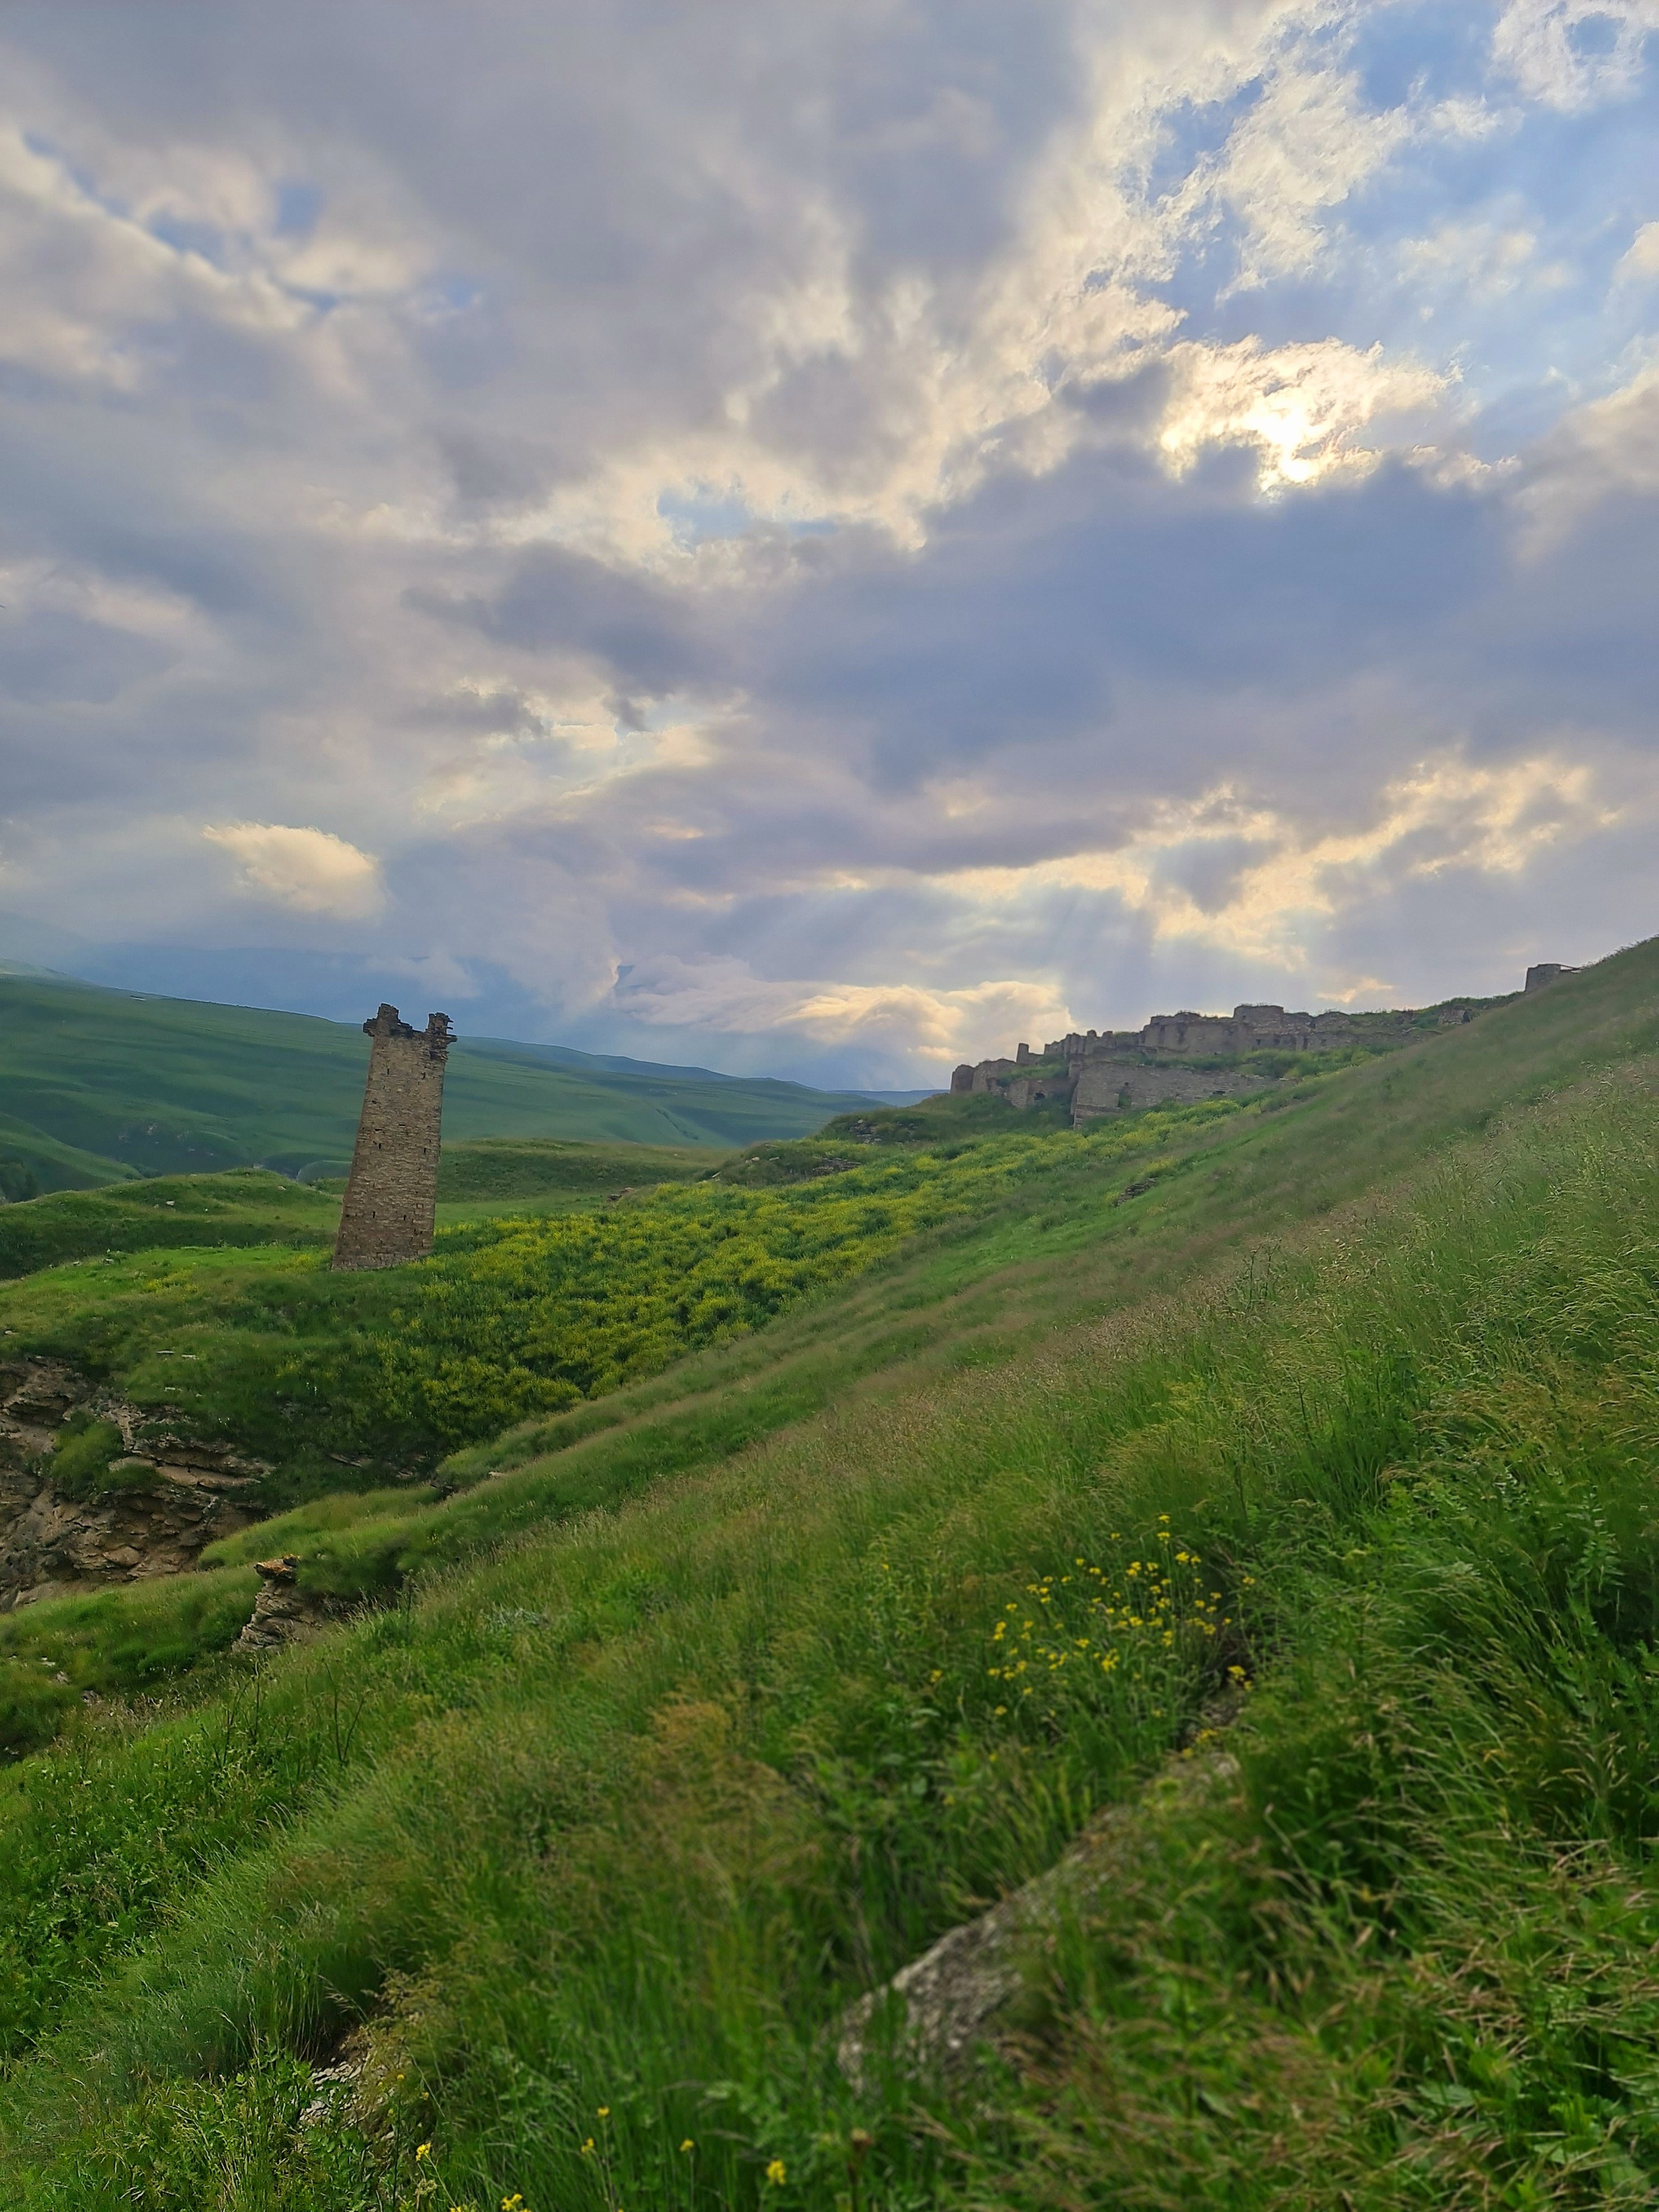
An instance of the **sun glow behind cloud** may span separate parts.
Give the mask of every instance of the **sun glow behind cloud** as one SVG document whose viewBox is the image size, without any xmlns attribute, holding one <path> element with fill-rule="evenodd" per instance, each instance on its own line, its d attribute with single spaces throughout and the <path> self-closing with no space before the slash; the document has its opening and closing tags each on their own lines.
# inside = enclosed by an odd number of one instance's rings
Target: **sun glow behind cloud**
<svg viewBox="0 0 1659 2212">
<path fill-rule="evenodd" d="M 1652 815 L 1650 623 L 1638 602 L 1656 500 L 1654 1 L 1182 0 L 1156 11 L 1097 0 L 1036 0 L 1017 35 L 923 2 L 908 27 L 737 3 L 743 35 L 665 9 L 645 40 L 604 0 L 578 40 L 510 0 L 479 39 L 423 16 L 388 56 L 365 9 L 300 7 L 300 40 L 240 0 L 206 47 L 164 6 L 145 20 L 89 0 L 97 41 L 40 17 L 0 25 L 9 115 L 0 116 L 0 434 L 15 492 L 0 558 L 0 739 L 9 749 L 6 884 L 23 910 L 213 945 L 255 927 L 452 974 L 501 973 L 557 1034 L 774 1042 L 799 1065 L 930 1069 L 982 1033 L 1252 985 L 1253 972 L 1402 977 L 1412 995 L 1504 978 L 1540 929 L 1562 957 L 1638 930 L 1638 841 Z"/>
</svg>

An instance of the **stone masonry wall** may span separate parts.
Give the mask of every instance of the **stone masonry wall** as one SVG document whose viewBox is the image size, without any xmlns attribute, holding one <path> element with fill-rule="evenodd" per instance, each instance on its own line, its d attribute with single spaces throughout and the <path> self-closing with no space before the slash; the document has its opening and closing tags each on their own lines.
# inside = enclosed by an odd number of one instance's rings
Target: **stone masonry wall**
<svg viewBox="0 0 1659 2212">
<path fill-rule="evenodd" d="M 383 1003 L 374 1018 L 362 1025 L 371 1042 L 370 1060 L 355 1150 L 332 1262 L 337 1271 L 391 1267 L 428 1256 L 432 1250 L 445 1068 L 453 1034 L 447 1015 L 432 1014 L 423 1032 L 400 1020 L 397 1008 Z"/>
<path fill-rule="evenodd" d="M 1140 1062 L 1090 1060 L 1079 1070 L 1073 1093 L 1073 1121 L 1075 1127 L 1105 1115 L 1139 1110 L 1174 1101 L 1195 1101 L 1211 1097 L 1249 1096 L 1273 1088 L 1272 1080 L 1253 1072 L 1146 1065 Z"/>
</svg>

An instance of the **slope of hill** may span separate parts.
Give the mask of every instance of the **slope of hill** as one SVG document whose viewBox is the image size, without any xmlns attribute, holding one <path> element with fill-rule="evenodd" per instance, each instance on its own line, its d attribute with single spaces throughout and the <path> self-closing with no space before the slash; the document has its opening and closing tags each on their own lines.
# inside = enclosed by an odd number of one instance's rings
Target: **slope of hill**
<svg viewBox="0 0 1659 2212">
<path fill-rule="evenodd" d="M 386 2212 L 404 2204 L 1056 2211 L 1066 2206 L 1636 2207 L 1659 2166 L 1652 1757 L 1659 1591 L 1652 1557 L 1659 1229 L 1651 1136 L 1659 1086 L 1659 946 L 1644 946 L 1447 1036 L 1173 1136 L 1141 1164 L 1061 1132 L 1018 1139 L 1052 1160 L 765 1329 L 459 1456 L 449 1498 L 332 1500 L 237 1543 L 283 1540 L 328 1587 L 402 1590 L 310 1649 L 201 1670 L 159 1709 L 74 1705 L 64 1742 L 0 1776 L 0 2175 L 18 2207 L 218 2204 L 233 2212 Z M 987 2053 L 944 2074 L 917 2059 L 891 2002 L 850 2075 L 836 2056 L 844 2010 L 951 1927 L 1049 1868 L 1084 1831 L 1104 1873 L 1032 1933 Z M 95 1626 L 47 1606 L 5 1624 L 16 1692 L 51 1702 Z M 95 1604 L 159 1642 L 250 1589 L 245 1565 Z M 1218 1727 L 1223 1748 L 1158 1785 L 1161 1763 Z M 777 1205 L 777 1189 L 722 1186 L 732 1204 Z"/>
<path fill-rule="evenodd" d="M 337 1198 L 260 1169 L 240 1169 L 214 1175 L 143 1178 L 89 1188 L 66 1188 L 0 1209 L 0 1280 L 22 1276 L 70 1261 L 128 1252 L 185 1248 L 277 1246 L 327 1248 L 338 1224 Z"/>
<path fill-rule="evenodd" d="M 0 1154 L 21 1159 L 46 1189 L 95 1185 L 136 1173 L 158 1175 L 258 1164 L 292 1174 L 311 1166 L 343 1169 L 350 1157 L 367 1053 L 356 1029 L 310 1018 L 132 994 L 36 975 L 0 975 L 0 1017 L 8 1042 L 0 1073 Z M 453 1139 L 549 1137 L 719 1147 L 803 1134 L 859 1101 L 780 1081 L 726 1078 L 704 1071 L 596 1059 L 555 1048 L 464 1038 L 452 1056 L 446 1092 L 445 1133 Z"/>
</svg>

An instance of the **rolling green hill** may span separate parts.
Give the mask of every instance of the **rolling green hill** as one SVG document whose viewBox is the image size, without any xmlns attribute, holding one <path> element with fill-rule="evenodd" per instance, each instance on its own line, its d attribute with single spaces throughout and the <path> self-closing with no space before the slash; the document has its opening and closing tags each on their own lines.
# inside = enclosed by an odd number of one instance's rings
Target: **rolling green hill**
<svg viewBox="0 0 1659 2212">
<path fill-rule="evenodd" d="M 0 1070 L 0 1156 L 22 1160 L 43 1188 L 87 1188 L 125 1178 L 263 1164 L 290 1175 L 309 1168 L 343 1170 L 350 1158 L 368 1048 L 356 1029 L 311 1018 L 133 994 L 36 975 L 0 974 L 0 1017 L 7 1042 Z M 446 1088 L 445 1133 L 451 1140 L 544 1137 L 720 1148 L 804 1134 L 858 1101 L 783 1082 L 597 1058 L 557 1048 L 464 1038 L 453 1053 Z"/>
<path fill-rule="evenodd" d="M 173 1582 L 27 1608 L 0 1623 L 6 1696 L 62 1740 L 0 1773 L 0 2181 L 20 2212 L 216 2205 L 223 2212 L 398 2212 L 408 2206 L 698 2212 L 1068 2212 L 1079 2205 L 1261 2212 L 1566 2212 L 1648 2204 L 1659 2161 L 1658 1825 L 1659 1227 L 1659 943 L 1366 1066 L 1334 1070 L 1271 1101 L 1075 1133 L 985 1127 L 973 1142 L 767 1157 L 765 1181 L 672 1188 L 615 1226 L 625 1274 L 588 1265 L 604 1216 L 457 1237 L 453 1263 L 394 1272 L 402 1334 L 490 1368 L 495 1316 L 528 1270 L 560 1319 L 539 1359 L 571 1328 L 621 1330 L 729 1239 L 762 1240 L 717 1285 L 777 1316 L 461 1449 L 428 1488 L 316 1498 Z M 850 2072 L 836 2056 L 848 2005 L 1079 1845 L 1097 1873 L 1031 1924 L 985 2044 L 943 2069 L 916 2051 L 890 2001 Z M 210 1326 L 178 1304 L 213 1267 L 304 1271 L 307 1255 L 272 1250 L 149 1270 L 55 1268 L 5 1290 L 7 1309 L 119 1332 Z M 317 1643 L 256 1663 L 220 1656 L 254 1587 L 248 1559 L 278 1546 L 299 1556 L 301 1583 L 362 1606 Z M 697 1249 L 637 1237 L 657 1206 Z M 824 1249 L 859 1264 L 810 1281 Z"/>
</svg>

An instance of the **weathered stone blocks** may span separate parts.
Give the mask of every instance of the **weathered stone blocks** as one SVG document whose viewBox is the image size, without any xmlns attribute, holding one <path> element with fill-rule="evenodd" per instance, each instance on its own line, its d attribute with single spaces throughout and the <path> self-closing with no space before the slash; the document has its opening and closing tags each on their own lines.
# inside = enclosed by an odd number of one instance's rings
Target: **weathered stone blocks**
<svg viewBox="0 0 1659 2212">
<path fill-rule="evenodd" d="M 332 1263 L 336 1271 L 386 1267 L 427 1257 L 432 1251 L 445 1069 L 453 1031 L 447 1014 L 431 1014 L 423 1032 L 400 1020 L 397 1007 L 382 1003 L 374 1018 L 362 1024 L 372 1048 L 363 1103 Z"/>
</svg>

